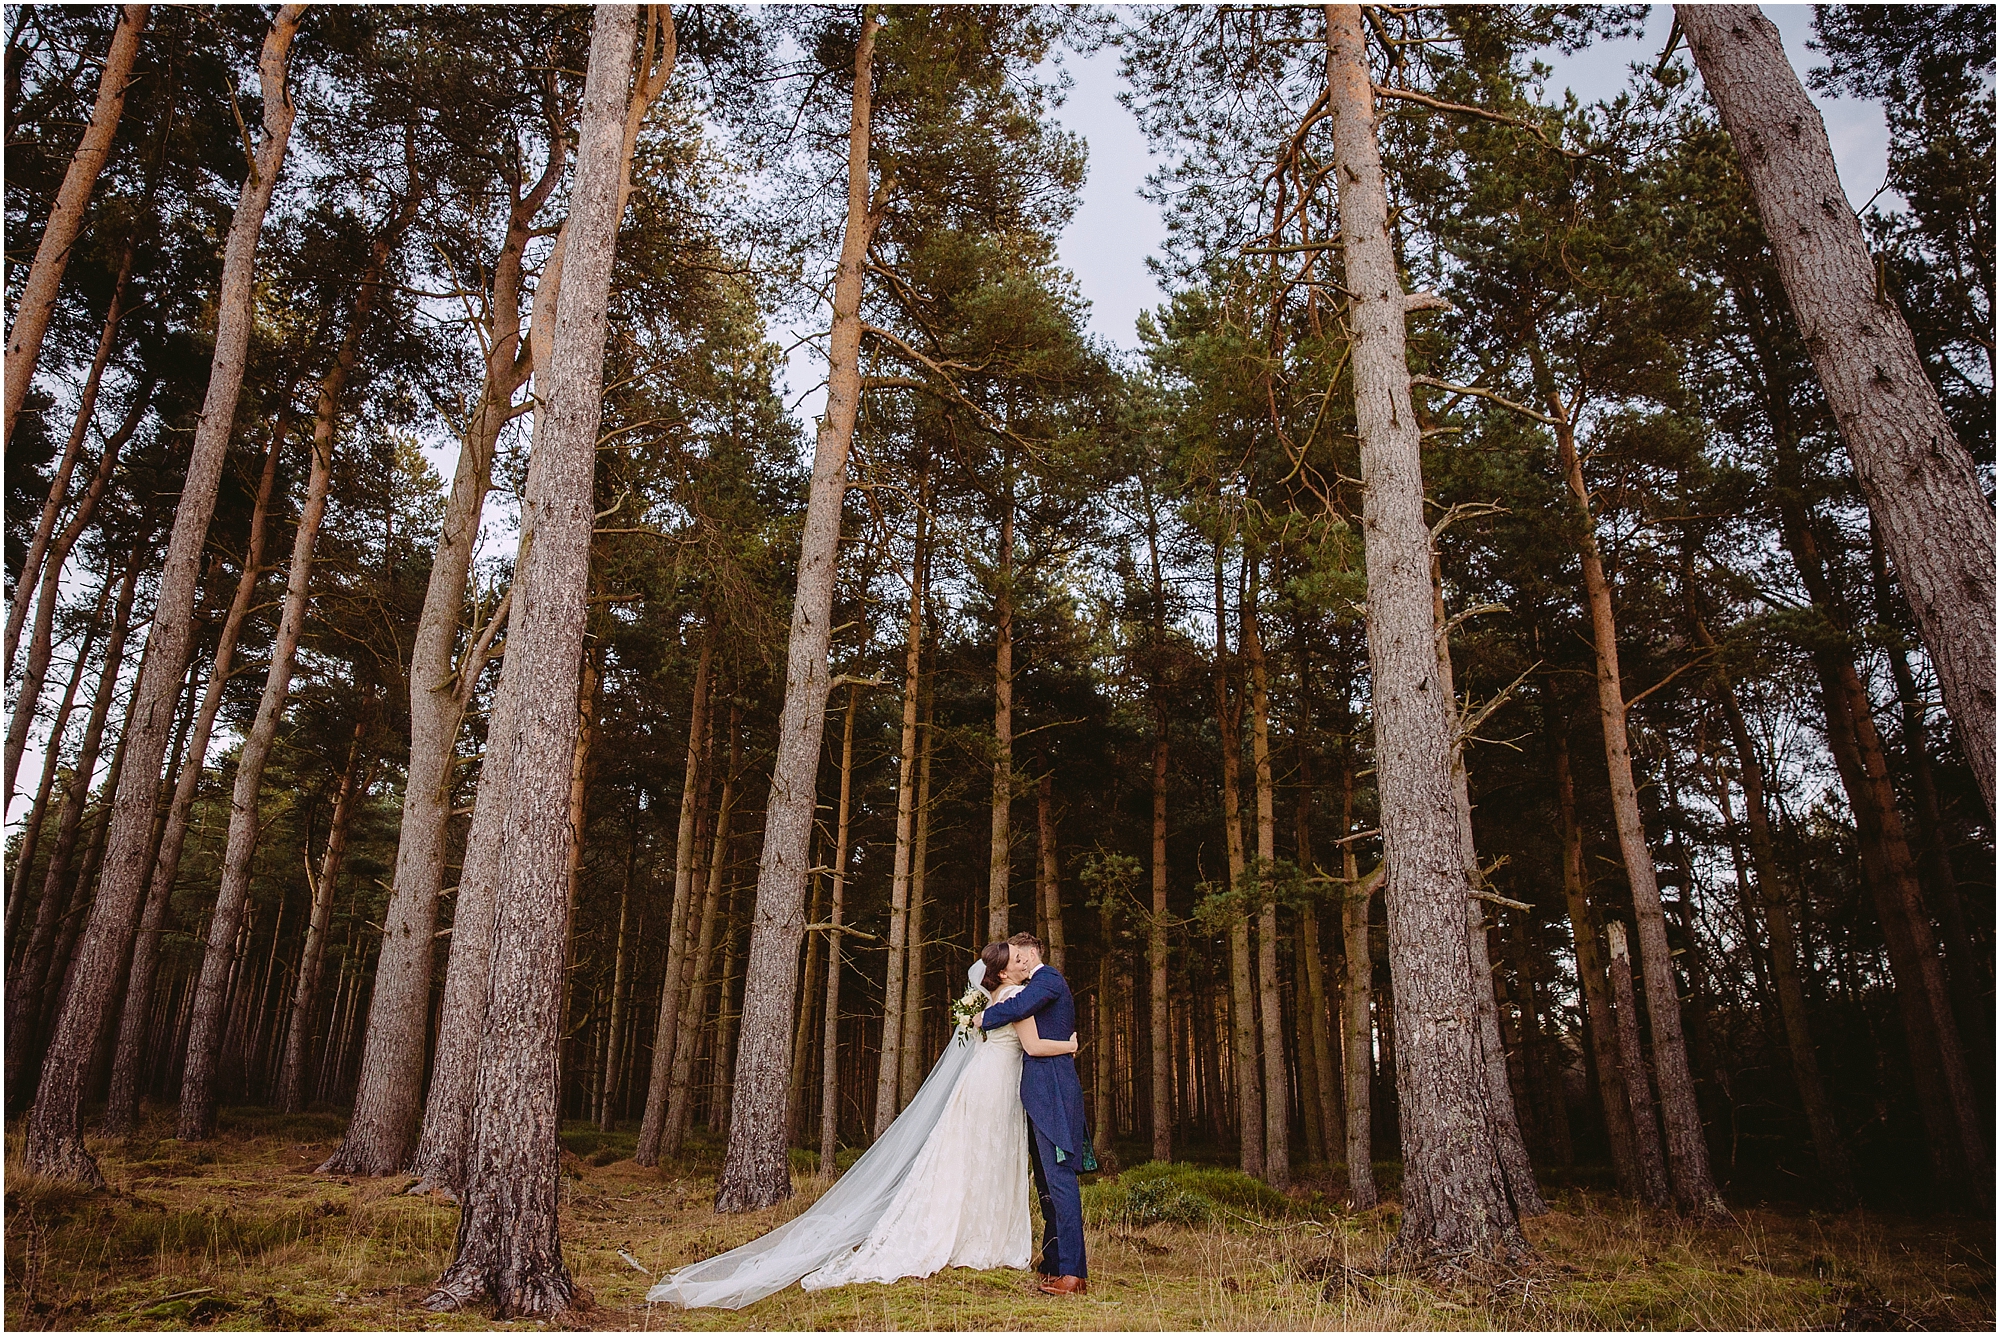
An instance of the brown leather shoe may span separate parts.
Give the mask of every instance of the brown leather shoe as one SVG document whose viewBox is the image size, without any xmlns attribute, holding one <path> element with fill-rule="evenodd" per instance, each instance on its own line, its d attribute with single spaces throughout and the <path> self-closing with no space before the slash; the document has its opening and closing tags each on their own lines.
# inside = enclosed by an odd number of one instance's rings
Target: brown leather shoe
<svg viewBox="0 0 2000 1336">
<path fill-rule="evenodd" d="M 1088 1284 L 1085 1278 L 1070 1276 L 1061 1276 L 1048 1279 L 1038 1287 L 1043 1294 L 1059 1296 L 1082 1295 L 1087 1294 Z"/>
</svg>

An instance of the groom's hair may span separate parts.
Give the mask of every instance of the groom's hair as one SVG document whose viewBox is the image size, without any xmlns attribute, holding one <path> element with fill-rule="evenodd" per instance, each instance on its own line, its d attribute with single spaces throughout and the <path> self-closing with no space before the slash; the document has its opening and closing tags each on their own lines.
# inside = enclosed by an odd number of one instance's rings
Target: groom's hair
<svg viewBox="0 0 2000 1336">
<path fill-rule="evenodd" d="M 1043 944 L 1041 940 L 1031 933 L 1023 931 L 1014 934 L 1007 939 L 1007 944 L 1011 946 L 1035 950 L 1039 955 L 1043 950 Z"/>
</svg>

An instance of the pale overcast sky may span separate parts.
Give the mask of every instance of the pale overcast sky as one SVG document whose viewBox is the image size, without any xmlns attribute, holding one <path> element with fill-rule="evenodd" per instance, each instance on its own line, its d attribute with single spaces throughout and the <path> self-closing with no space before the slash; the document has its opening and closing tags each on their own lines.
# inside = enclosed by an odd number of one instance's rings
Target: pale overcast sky
<svg viewBox="0 0 2000 1336">
<path fill-rule="evenodd" d="M 1164 300 L 1145 264 L 1165 233 L 1157 210 L 1137 194 L 1152 164 L 1132 115 L 1115 100 L 1123 86 L 1114 49 L 1086 58 L 1066 58 L 1076 84 L 1058 115 L 1068 129 L 1085 137 L 1090 147 L 1089 174 L 1079 212 L 1061 240 L 1061 261 L 1076 274 L 1083 294 L 1090 300 L 1092 332 L 1120 347 L 1136 347 L 1136 316 Z M 1846 193 L 1858 209 L 1882 186 L 1886 173 L 1887 129 L 1878 103 L 1832 99 L 1813 94 L 1824 115 Z M 1644 35 L 1627 41 L 1595 45 L 1575 57 L 1546 56 L 1556 71 L 1549 92 L 1552 99 L 1566 85 L 1585 103 L 1614 96 L 1626 83 L 1632 61 L 1657 62 L 1672 23 L 1669 6 L 1654 6 Z M 1811 5 L 1765 5 L 1781 32 L 1795 69 L 1802 73 L 1820 61 L 1805 45 L 1810 36 Z M 810 398 L 800 412 L 817 405 Z"/>
</svg>

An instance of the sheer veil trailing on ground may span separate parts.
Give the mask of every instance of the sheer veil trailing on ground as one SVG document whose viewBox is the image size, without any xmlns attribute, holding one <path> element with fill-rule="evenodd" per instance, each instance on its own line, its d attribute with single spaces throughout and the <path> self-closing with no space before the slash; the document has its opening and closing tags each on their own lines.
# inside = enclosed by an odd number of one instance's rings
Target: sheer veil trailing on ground
<svg viewBox="0 0 2000 1336">
<path fill-rule="evenodd" d="M 691 1307 L 741 1308 L 792 1284 L 864 1242 L 891 1202 L 943 1113 L 977 1047 L 954 1036 L 911 1101 L 883 1135 L 816 1202 L 800 1215 L 743 1246 L 668 1274 L 648 1292 L 647 1301 Z M 983 963 L 975 960 L 967 976 L 972 986 L 983 987 Z"/>
</svg>

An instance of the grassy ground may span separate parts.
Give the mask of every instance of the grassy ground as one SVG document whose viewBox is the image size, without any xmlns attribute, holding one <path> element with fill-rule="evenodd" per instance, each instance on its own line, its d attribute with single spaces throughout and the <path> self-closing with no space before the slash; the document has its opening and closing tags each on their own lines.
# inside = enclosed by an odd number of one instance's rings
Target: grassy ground
<svg viewBox="0 0 2000 1336">
<path fill-rule="evenodd" d="M 720 1150 L 706 1143 L 664 1170 L 640 1170 L 629 1161 L 632 1137 L 568 1132 L 564 1256 L 595 1301 L 572 1325 L 610 1329 L 1242 1330 L 1559 1328 L 1794 1329 L 1994 1329 L 1992 1223 L 1740 1208 L 1732 1225 L 1705 1230 L 1633 1210 L 1601 1193 L 1569 1188 L 1529 1230 L 1544 1259 L 1535 1269 L 1439 1285 L 1367 1272 L 1396 1223 L 1395 1205 L 1348 1215 L 1307 1189 L 1286 1202 L 1227 1170 L 1145 1167 L 1089 1189 L 1091 1294 L 1063 1301 L 1029 1293 L 1023 1273 L 958 1271 L 918 1281 L 807 1294 L 793 1288 L 739 1313 L 648 1308 L 642 1297 L 654 1274 L 749 1240 L 799 1209 L 811 1194 L 810 1157 L 799 1156 L 801 1198 L 759 1215 L 717 1218 L 709 1209 Z M 449 1257 L 458 1213 L 449 1203 L 398 1195 L 405 1180 L 347 1180 L 312 1173 L 342 1131 L 337 1117 L 233 1110 L 214 1143 L 181 1145 L 162 1116 L 131 1141 L 96 1146 L 113 1191 L 89 1195 L 34 1181 L 18 1169 L 16 1136 L 8 1136 L 5 1317 L 8 1329 L 474 1329 L 492 1325 L 482 1313 L 433 1316 L 414 1306 Z"/>
</svg>

